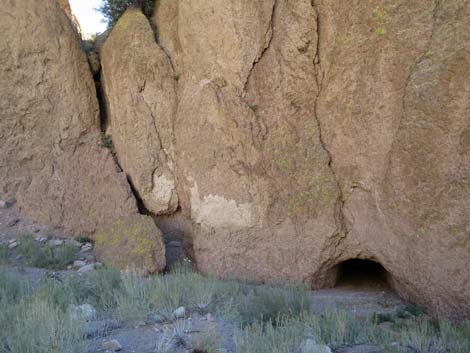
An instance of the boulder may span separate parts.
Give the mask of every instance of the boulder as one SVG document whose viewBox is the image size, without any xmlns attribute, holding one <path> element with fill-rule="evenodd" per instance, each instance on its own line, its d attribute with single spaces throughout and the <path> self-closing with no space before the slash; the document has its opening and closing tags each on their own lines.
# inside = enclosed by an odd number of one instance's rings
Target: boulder
<svg viewBox="0 0 470 353">
<path fill-rule="evenodd" d="M 165 249 L 162 234 L 155 224 L 151 217 L 142 215 L 135 215 L 115 221 L 110 227 L 102 229 L 95 234 L 95 252 L 98 258 L 107 265 L 124 269 L 133 269 L 147 273 L 155 273 L 163 270 L 165 266 Z"/>
<path fill-rule="evenodd" d="M 26 0 L 8 2 L 0 12 L 0 133 L 0 194 L 7 199 L 16 199 L 15 207 L 26 217 L 54 227 L 61 228 L 67 233 L 92 234 L 100 224 L 137 212 L 137 207 L 124 173 L 119 170 L 109 150 L 99 147 L 100 135 L 99 109 L 94 85 L 85 55 L 80 46 L 79 38 L 63 10 L 64 1 L 48 0 L 42 1 Z"/>
<path fill-rule="evenodd" d="M 107 134 L 112 136 L 113 144 L 119 163 L 128 175 L 131 182 L 147 209 L 157 215 L 174 212 L 178 206 L 178 199 L 174 174 L 173 127 L 173 120 L 176 108 L 175 78 L 168 58 L 163 49 L 156 44 L 154 34 L 147 18 L 137 8 L 130 8 L 123 15 L 112 30 L 101 51 L 102 78 L 108 117 Z"/>
</svg>

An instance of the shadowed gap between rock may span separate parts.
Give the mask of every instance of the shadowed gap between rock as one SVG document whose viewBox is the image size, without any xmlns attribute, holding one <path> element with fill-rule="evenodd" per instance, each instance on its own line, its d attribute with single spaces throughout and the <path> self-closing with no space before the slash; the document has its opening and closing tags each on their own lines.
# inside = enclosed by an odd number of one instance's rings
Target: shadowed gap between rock
<svg viewBox="0 0 470 353">
<path fill-rule="evenodd" d="M 176 211 L 170 215 L 158 216 L 152 213 L 145 205 L 140 195 L 133 184 L 129 176 L 127 176 L 129 187 L 136 201 L 138 212 L 143 215 L 151 216 L 158 228 L 162 230 L 164 236 L 166 249 L 166 263 L 170 266 L 180 261 L 184 258 L 194 258 L 192 246 L 192 241 L 188 241 L 187 237 L 175 236 L 173 231 L 169 231 L 168 227 L 165 223 L 165 219 L 172 216 L 177 215 L 182 211 L 179 206 Z M 99 109 L 100 127 L 103 138 L 106 138 L 106 134 L 108 119 L 107 109 L 104 88 L 102 82 L 99 50 L 93 48 L 96 54 L 95 60 L 98 60 L 98 70 L 93 70 L 92 64 L 87 54 L 90 64 L 90 70 L 92 73 L 96 89 L 96 95 L 99 105 Z M 123 170 L 116 155 L 112 149 L 111 144 L 111 154 L 119 170 Z M 158 46 L 158 33 L 150 20 L 149 22 L 154 33 L 155 39 Z M 175 71 L 170 56 L 165 52 L 167 56 L 173 71 Z M 177 247 L 175 243 L 181 243 Z M 162 216 L 164 218 L 163 223 L 161 220 Z M 184 244 L 182 238 L 185 238 Z"/>
</svg>

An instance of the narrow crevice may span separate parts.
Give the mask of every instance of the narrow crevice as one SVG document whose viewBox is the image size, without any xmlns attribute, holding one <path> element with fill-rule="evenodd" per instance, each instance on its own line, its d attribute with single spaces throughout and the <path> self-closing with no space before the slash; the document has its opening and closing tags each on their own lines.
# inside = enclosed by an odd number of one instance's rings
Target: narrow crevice
<svg viewBox="0 0 470 353">
<path fill-rule="evenodd" d="M 170 65 L 172 72 L 172 73 L 175 78 L 177 74 L 176 72 L 176 68 L 174 64 L 170 54 L 168 50 L 161 44 L 158 29 L 156 24 L 150 19 L 148 19 L 149 23 L 150 26 L 153 32 L 156 45 L 161 49 L 166 56 Z"/>
<path fill-rule="evenodd" d="M 245 96 L 247 91 L 247 87 L 251 78 L 253 72 L 258 62 L 260 62 L 266 52 L 270 47 L 273 39 L 274 33 L 274 19 L 278 3 L 278 0 L 274 0 L 270 20 L 265 35 L 265 43 L 261 51 L 257 56 L 251 65 L 251 66 L 242 88 L 241 97 Z"/>
<path fill-rule="evenodd" d="M 324 140 L 321 123 L 319 117 L 318 108 L 320 96 L 322 92 L 324 76 L 321 66 L 320 46 L 321 32 L 321 25 L 319 13 L 314 0 L 312 0 L 311 5 L 314 11 L 316 24 L 315 23 L 316 35 L 316 50 L 313 62 L 317 92 L 314 99 L 314 118 L 316 122 L 318 130 L 319 141 L 323 149 L 327 155 L 328 162 L 328 166 L 336 183 L 339 194 L 335 209 L 335 220 L 337 228 L 333 235 L 331 240 L 335 243 L 333 247 L 335 249 L 338 247 L 347 234 L 347 230 L 344 213 L 344 207 L 345 199 L 341 185 L 333 167 L 333 157 Z"/>
<path fill-rule="evenodd" d="M 127 180 L 130 187 L 130 189 L 136 201 L 137 206 L 139 214 L 150 216 L 154 216 L 153 215 L 150 210 L 146 207 L 140 195 L 134 186 L 132 182 L 132 181 L 128 175 L 125 176 L 127 176 Z M 112 153 L 116 163 L 118 163 L 118 161 L 114 153 Z"/>
<path fill-rule="evenodd" d="M 86 55 L 89 63 L 90 71 L 94 80 L 96 96 L 98 102 L 99 114 L 99 122 L 101 134 L 101 148 L 109 148 L 109 152 L 116 166 L 120 172 L 124 172 L 124 171 L 120 164 L 111 141 L 103 142 L 107 139 L 106 133 L 108 121 L 108 114 L 102 76 L 101 60 L 99 50 L 92 48 L 88 54 L 85 50 L 85 55 Z M 133 196 L 136 202 L 139 213 L 145 215 L 151 215 L 151 213 L 145 206 L 138 192 L 134 186 L 130 178 L 126 173 L 126 178 Z M 90 55 L 94 55 L 92 59 Z"/>
<path fill-rule="evenodd" d="M 99 106 L 99 110 L 100 126 L 101 131 L 104 135 L 106 132 L 108 120 L 107 117 L 107 111 L 105 99 L 104 90 L 101 81 L 101 69 L 100 72 L 99 72 L 93 76 L 94 82 L 95 80 L 96 93 Z"/>
</svg>

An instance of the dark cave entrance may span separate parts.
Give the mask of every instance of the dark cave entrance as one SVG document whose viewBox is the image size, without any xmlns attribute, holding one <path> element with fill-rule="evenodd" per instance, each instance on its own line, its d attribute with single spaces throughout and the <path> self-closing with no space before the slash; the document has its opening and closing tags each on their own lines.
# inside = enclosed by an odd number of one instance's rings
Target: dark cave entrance
<svg viewBox="0 0 470 353">
<path fill-rule="evenodd" d="M 386 288 L 390 288 L 390 275 L 380 263 L 374 261 L 361 259 L 351 259 L 340 263 L 336 267 L 337 272 L 336 287 L 351 287 Z"/>
</svg>

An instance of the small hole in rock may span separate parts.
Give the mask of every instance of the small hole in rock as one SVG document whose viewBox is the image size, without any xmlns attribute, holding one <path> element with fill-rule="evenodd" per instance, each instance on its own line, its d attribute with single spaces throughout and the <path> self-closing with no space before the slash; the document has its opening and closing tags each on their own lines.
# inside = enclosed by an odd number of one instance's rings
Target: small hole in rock
<svg viewBox="0 0 470 353">
<path fill-rule="evenodd" d="M 360 287 L 372 287 L 370 288 L 388 287 L 389 274 L 383 267 L 382 265 L 376 262 L 370 260 L 352 259 L 343 262 L 337 265 L 338 269 L 338 274 L 336 284 L 337 287 L 349 286 Z"/>
</svg>

